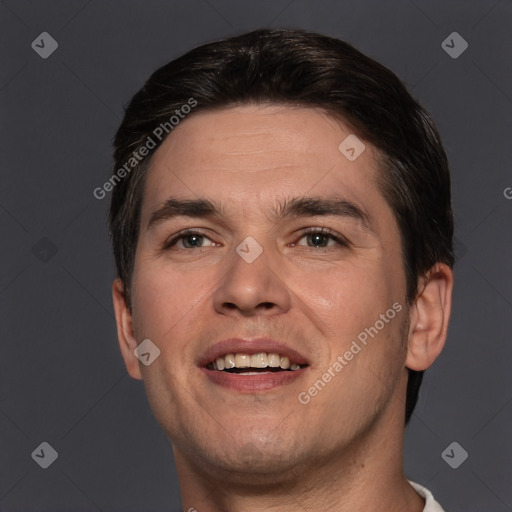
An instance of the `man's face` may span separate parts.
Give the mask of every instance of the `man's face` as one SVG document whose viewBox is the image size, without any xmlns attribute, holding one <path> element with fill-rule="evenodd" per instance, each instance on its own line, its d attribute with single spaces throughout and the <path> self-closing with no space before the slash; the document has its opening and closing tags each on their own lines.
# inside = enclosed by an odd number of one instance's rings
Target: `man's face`
<svg viewBox="0 0 512 512">
<path fill-rule="evenodd" d="M 337 148 L 351 132 L 318 110 L 273 106 L 248 106 L 194 114 L 180 123 L 153 156 L 145 187 L 132 287 L 133 321 L 136 342 L 149 338 L 162 353 L 150 366 L 139 365 L 153 413 L 172 441 L 177 457 L 192 457 L 198 464 L 243 472 L 275 474 L 346 450 L 391 407 L 402 413 L 406 350 L 404 338 L 405 280 L 398 227 L 391 210 L 377 187 L 376 153 L 370 145 L 352 162 Z M 261 351 L 254 364 L 279 364 L 286 353 L 301 369 L 243 369 L 236 373 L 213 369 L 213 356 L 219 356 L 228 366 L 232 354 L 242 367 Z M 209 201 L 217 211 L 208 215 L 196 208 L 195 213 L 162 208 L 168 200 Z M 327 201 L 337 201 L 338 208 L 328 213 Z M 178 241 L 171 241 L 184 230 L 192 230 Z"/>
</svg>

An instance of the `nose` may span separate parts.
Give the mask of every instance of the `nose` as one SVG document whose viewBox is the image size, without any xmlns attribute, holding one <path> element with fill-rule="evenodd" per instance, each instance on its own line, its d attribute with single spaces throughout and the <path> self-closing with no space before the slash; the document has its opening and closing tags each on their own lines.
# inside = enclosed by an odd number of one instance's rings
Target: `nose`
<svg viewBox="0 0 512 512">
<path fill-rule="evenodd" d="M 259 315 L 274 315 L 284 313 L 289 309 L 291 300 L 290 291 L 283 280 L 280 270 L 279 255 L 269 249 L 265 249 L 260 245 L 263 250 L 259 256 L 253 260 L 240 256 L 234 249 L 223 270 L 224 274 L 217 288 L 214 292 L 214 307 L 217 312 L 225 315 L 247 317 Z"/>
</svg>

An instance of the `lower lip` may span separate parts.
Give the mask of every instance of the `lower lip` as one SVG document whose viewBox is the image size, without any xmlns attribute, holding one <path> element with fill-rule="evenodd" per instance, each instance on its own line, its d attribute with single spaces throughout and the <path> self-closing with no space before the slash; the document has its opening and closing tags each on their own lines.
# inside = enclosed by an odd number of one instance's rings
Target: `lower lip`
<svg viewBox="0 0 512 512">
<path fill-rule="evenodd" d="M 210 370 L 206 368 L 201 368 L 210 381 L 216 384 L 242 392 L 255 392 L 268 390 L 283 385 L 293 382 L 303 374 L 306 368 L 292 371 L 261 373 L 257 375 L 250 375 L 231 373 L 215 370 Z"/>
</svg>

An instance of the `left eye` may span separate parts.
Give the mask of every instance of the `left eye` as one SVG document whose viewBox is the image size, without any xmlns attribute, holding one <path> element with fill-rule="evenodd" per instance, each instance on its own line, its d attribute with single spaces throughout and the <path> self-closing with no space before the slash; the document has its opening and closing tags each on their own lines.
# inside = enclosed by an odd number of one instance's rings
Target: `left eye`
<svg viewBox="0 0 512 512">
<path fill-rule="evenodd" d="M 347 245 L 341 238 L 331 233 L 321 230 L 312 231 L 307 232 L 303 233 L 303 236 L 299 239 L 298 245 L 306 245 L 312 247 L 322 248 L 337 244 L 340 245 Z M 301 243 L 299 242 L 304 239 L 306 239 L 306 244 Z"/>
</svg>

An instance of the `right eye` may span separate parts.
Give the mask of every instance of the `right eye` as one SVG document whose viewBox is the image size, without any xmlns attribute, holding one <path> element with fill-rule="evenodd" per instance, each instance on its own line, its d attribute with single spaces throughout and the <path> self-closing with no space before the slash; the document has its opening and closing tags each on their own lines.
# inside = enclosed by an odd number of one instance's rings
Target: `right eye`
<svg viewBox="0 0 512 512">
<path fill-rule="evenodd" d="M 177 234 L 170 239 L 166 241 L 163 247 L 164 250 L 168 250 L 172 247 L 177 246 L 179 251 L 180 250 L 199 249 L 205 247 L 204 240 L 208 240 L 211 242 L 208 246 L 212 246 L 217 245 L 209 239 L 206 235 L 195 230 L 187 229 Z"/>
</svg>

